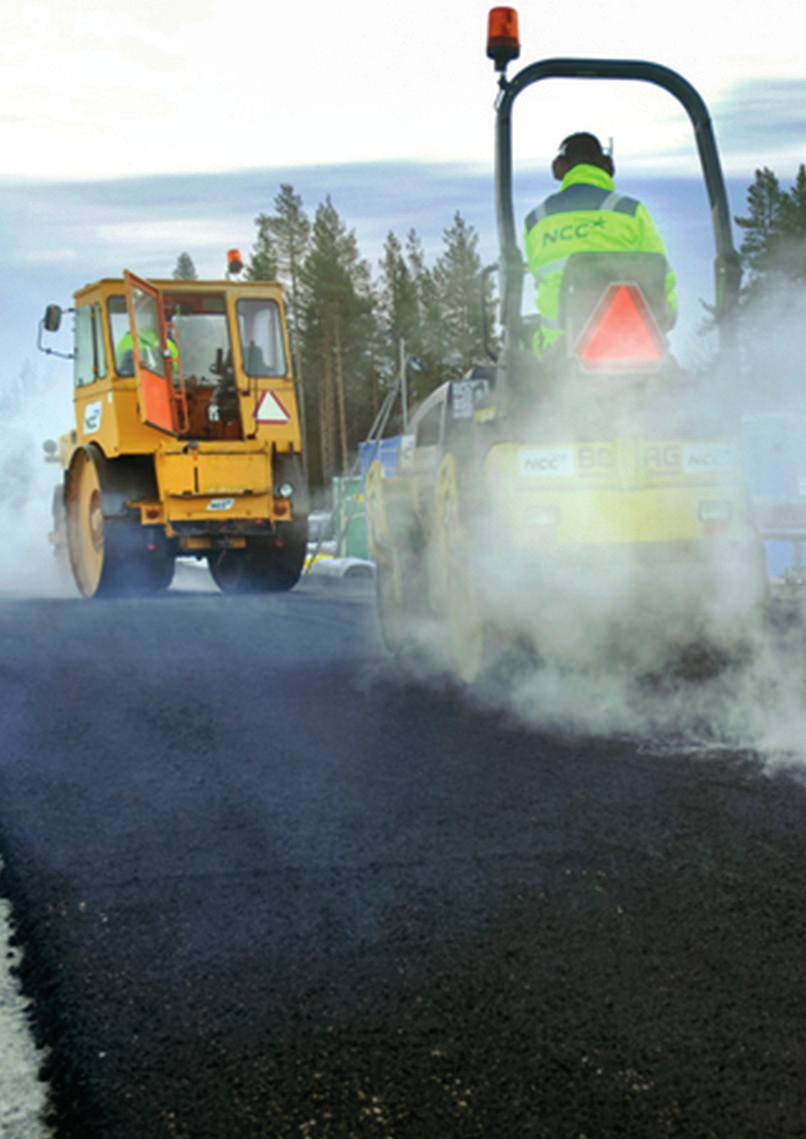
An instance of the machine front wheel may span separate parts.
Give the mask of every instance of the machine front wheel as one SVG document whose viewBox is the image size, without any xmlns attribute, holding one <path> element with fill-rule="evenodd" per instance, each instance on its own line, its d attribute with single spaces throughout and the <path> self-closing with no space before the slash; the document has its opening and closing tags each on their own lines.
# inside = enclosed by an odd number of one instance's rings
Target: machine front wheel
<svg viewBox="0 0 806 1139">
<path fill-rule="evenodd" d="M 93 448 L 87 447 L 76 451 L 66 477 L 64 496 L 67 548 L 72 573 L 79 590 L 86 598 L 128 595 L 149 595 L 168 588 L 173 575 L 174 561 L 163 535 L 154 528 L 143 527 L 135 517 L 126 517 L 122 504 L 128 498 L 142 497 L 144 493 L 138 475 L 122 464 L 114 466 Z M 114 517 L 105 516 L 105 496 L 115 500 Z"/>
<path fill-rule="evenodd" d="M 102 492 L 99 466 L 90 450 L 77 451 L 68 473 L 65 490 L 66 529 L 69 560 L 75 581 L 81 593 L 86 597 L 93 597 L 101 588 L 106 558 Z"/>
</svg>

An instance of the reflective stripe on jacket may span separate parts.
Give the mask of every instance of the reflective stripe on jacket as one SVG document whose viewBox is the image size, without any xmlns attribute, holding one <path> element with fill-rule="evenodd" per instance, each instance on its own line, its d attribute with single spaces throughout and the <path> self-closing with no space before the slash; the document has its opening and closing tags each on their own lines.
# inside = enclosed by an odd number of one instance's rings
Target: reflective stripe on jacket
<svg viewBox="0 0 806 1139">
<path fill-rule="evenodd" d="M 525 221 L 525 242 L 527 262 L 535 278 L 537 288 L 536 303 L 541 316 L 541 327 L 534 347 L 538 354 L 561 335 L 557 324 L 562 273 L 569 257 L 578 252 L 636 251 L 666 254 L 665 246 L 646 207 L 636 199 L 619 194 L 610 175 L 598 167 L 580 164 L 571 169 L 563 180 L 560 190 L 530 212 Z M 666 300 L 669 313 L 669 328 L 674 322 L 678 306 L 674 273 L 670 267 L 666 277 Z"/>
</svg>

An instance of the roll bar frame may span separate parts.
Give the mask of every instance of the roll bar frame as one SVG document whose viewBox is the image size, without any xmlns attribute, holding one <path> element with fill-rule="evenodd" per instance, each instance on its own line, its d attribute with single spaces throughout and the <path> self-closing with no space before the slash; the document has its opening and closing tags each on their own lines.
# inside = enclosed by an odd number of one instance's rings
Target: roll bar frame
<svg viewBox="0 0 806 1139">
<path fill-rule="evenodd" d="M 714 264 L 715 292 L 714 314 L 722 348 L 732 346 L 732 315 L 737 305 L 741 280 L 741 262 L 733 244 L 730 213 L 724 179 L 712 125 L 705 103 L 694 87 L 675 70 L 648 61 L 569 58 L 554 58 L 529 64 L 508 81 L 502 74 L 496 109 L 495 184 L 496 211 L 500 251 L 499 274 L 502 324 L 507 333 L 506 342 L 511 349 L 515 338 L 509 333 L 519 327 L 523 286 L 524 264 L 516 234 L 513 197 L 512 112 L 515 99 L 523 90 L 537 82 L 548 78 L 623 79 L 649 82 L 666 90 L 681 103 L 691 120 L 709 201 L 716 248 Z"/>
</svg>

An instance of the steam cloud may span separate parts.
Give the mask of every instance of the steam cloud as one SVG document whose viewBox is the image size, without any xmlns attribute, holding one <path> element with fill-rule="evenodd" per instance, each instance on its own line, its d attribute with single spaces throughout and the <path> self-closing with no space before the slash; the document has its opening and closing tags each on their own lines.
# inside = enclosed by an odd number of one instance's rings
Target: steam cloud
<svg viewBox="0 0 806 1139">
<path fill-rule="evenodd" d="M 488 677 L 473 687 L 467 698 L 504 709 L 520 721 L 543 730 L 637 738 L 650 750 L 712 749 L 751 750 L 772 766 L 806 764 L 806 646 L 800 601 L 761 606 L 759 584 L 767 571 L 752 554 L 712 563 L 711 588 L 703 594 L 701 579 L 681 566 L 657 565 L 648 573 L 636 556 L 613 564 L 597 558 L 582 568 L 562 566 L 532 550 L 519 557 L 500 553 L 501 520 L 494 511 L 479 521 L 471 545 L 476 588 L 492 616 L 487 635 L 504 652 Z M 763 478 L 782 457 L 760 445 L 757 427 L 769 418 L 806 436 L 806 368 L 806 289 L 795 291 L 789 283 L 785 291 L 751 306 L 743 322 L 741 366 L 716 367 L 695 385 L 683 405 L 658 407 L 659 438 L 691 438 L 693 416 L 697 438 L 744 437 L 755 450 L 750 466 Z M 567 423 L 586 424 L 576 438 L 587 440 L 652 434 L 622 402 L 618 424 L 590 424 L 590 405 L 568 390 L 542 409 L 540 421 L 520 431 L 520 439 L 570 441 Z M 419 651 L 408 664 L 429 682 L 449 669 L 444 625 L 423 618 L 418 629 Z M 806 504 L 806 449 L 799 484 Z"/>
<path fill-rule="evenodd" d="M 0 589 L 6 592 L 36 596 L 72 595 L 74 591 L 66 574 L 60 570 L 48 539 L 52 524 L 51 508 L 53 492 L 62 475 L 58 464 L 45 463 L 42 443 L 54 425 L 49 410 L 54 404 L 52 391 L 27 363 L 17 376 L 0 389 L 0 420 L 4 424 L 0 439 L 0 524 L 4 538 L 0 552 Z M 67 417 L 55 426 L 55 431 L 67 431 L 71 424 Z M 68 385 L 67 403 L 58 409 L 70 413 Z"/>
</svg>

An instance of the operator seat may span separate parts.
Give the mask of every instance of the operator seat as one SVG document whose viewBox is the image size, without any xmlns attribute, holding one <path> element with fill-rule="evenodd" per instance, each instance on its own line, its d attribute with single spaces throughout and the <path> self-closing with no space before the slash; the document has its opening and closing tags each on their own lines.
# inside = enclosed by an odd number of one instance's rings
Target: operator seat
<svg viewBox="0 0 806 1139">
<path fill-rule="evenodd" d="M 565 351 L 571 354 L 609 286 L 616 284 L 637 285 L 660 330 L 664 332 L 671 328 L 673 321 L 666 302 L 666 279 L 668 264 L 664 254 L 647 252 L 584 252 L 572 254 L 564 270 L 559 293 L 559 323 L 565 334 Z"/>
<path fill-rule="evenodd" d="M 252 341 L 244 347 L 244 370 L 247 376 L 252 377 L 263 377 L 268 374 L 261 346 Z"/>
</svg>

